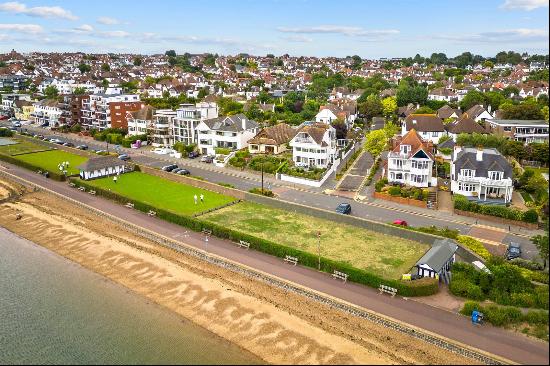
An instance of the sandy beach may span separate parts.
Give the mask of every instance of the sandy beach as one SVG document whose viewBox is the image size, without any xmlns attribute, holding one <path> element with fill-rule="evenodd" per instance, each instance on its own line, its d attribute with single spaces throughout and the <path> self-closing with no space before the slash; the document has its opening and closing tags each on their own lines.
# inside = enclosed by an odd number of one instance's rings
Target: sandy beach
<svg viewBox="0 0 550 366">
<path fill-rule="evenodd" d="M 17 234 L 47 248 L 140 294 L 247 350 L 269 363 L 286 364 L 470 364 L 470 360 L 362 319 L 356 318 L 310 300 L 165 248 L 132 233 L 116 224 L 44 192 L 25 193 L 21 199 L 5 202 L 0 205 L 0 225 Z M 11 191 L 21 191 L 18 186 L 0 179 L 0 199 Z M 22 218 L 16 220 L 18 212 Z"/>
</svg>

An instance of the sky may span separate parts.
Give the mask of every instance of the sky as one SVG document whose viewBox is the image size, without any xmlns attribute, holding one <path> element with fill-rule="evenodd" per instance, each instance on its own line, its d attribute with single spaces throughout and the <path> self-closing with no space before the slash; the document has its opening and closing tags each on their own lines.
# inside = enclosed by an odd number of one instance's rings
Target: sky
<svg viewBox="0 0 550 366">
<path fill-rule="evenodd" d="M 173 49 L 178 53 L 198 53 L 207 52 L 230 55 L 242 52 L 257 55 L 328 56 L 344 57 L 350 55 L 358 55 L 364 58 L 399 57 L 429 56 L 434 52 L 442 52 L 452 57 L 466 51 L 488 57 L 503 50 L 547 55 L 549 29 L 548 0 L 329 0 L 158 0 L 154 1 L 126 0 L 61 1 L 41 0 L 0 1 L 0 52 L 8 52 L 14 49 L 20 52 L 40 51 L 104 53 L 108 52 L 154 54 Z"/>
</svg>

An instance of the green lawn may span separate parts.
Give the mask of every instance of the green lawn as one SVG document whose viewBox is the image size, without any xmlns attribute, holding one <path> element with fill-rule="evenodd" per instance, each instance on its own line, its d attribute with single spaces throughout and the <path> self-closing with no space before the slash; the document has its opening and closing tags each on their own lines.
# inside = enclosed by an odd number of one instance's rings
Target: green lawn
<svg viewBox="0 0 550 366">
<path fill-rule="evenodd" d="M 420 257 L 429 249 L 429 245 L 378 233 L 352 226 L 338 223 L 288 211 L 276 209 L 266 206 L 247 202 L 243 202 L 202 216 L 201 219 L 215 223 L 252 235 L 284 245 L 292 247 L 316 254 L 318 246 L 317 232 L 321 230 L 321 253 L 324 257 L 339 261 L 348 263 L 358 268 L 367 270 L 389 279 L 400 279 L 402 274 L 407 273 Z"/>
<path fill-rule="evenodd" d="M 14 155 L 21 154 L 36 152 L 40 151 L 51 150 L 50 148 L 40 145 L 25 141 L 24 140 L 12 139 L 12 140 L 18 142 L 13 145 L 6 145 L 0 146 L 0 154 L 8 155 L 10 156 Z"/>
<path fill-rule="evenodd" d="M 120 175 L 116 184 L 112 178 L 105 178 L 87 181 L 87 183 L 93 186 L 113 191 L 131 200 L 135 200 L 152 206 L 179 214 L 190 215 L 197 213 L 235 201 L 235 198 L 183 184 L 164 179 L 159 177 L 138 172 L 133 172 Z M 194 195 L 199 197 L 198 204 L 194 204 Z M 200 203 L 200 195 L 204 194 L 204 203 Z"/>
<path fill-rule="evenodd" d="M 67 170 L 69 175 L 78 174 L 79 172 L 77 167 L 88 160 L 88 158 L 74 154 L 59 150 L 49 150 L 51 151 L 40 152 L 14 156 L 17 159 L 34 165 L 48 171 L 55 172 L 60 172 L 58 167 L 61 162 L 69 161 L 69 167 Z"/>
</svg>

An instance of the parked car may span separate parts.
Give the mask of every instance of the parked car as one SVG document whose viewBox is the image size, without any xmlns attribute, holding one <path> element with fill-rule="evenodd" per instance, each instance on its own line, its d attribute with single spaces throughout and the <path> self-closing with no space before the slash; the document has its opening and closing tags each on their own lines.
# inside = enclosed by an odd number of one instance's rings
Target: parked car
<svg viewBox="0 0 550 366">
<path fill-rule="evenodd" d="M 131 159 L 131 157 L 127 154 L 122 154 L 118 156 L 118 159 L 125 161 L 127 161 Z"/>
<path fill-rule="evenodd" d="M 178 168 L 178 165 L 176 164 L 171 164 L 169 165 L 164 166 L 161 168 L 163 171 L 170 172 Z"/>
<path fill-rule="evenodd" d="M 95 150 L 95 153 L 99 155 L 108 155 L 108 151 L 104 150 Z"/>
<path fill-rule="evenodd" d="M 0 120 L 7 120 L 8 118 L 8 116 L 2 115 L 0 115 Z"/>
<path fill-rule="evenodd" d="M 70 147 L 74 147 L 75 145 L 73 143 L 69 142 L 65 142 L 63 145 L 63 146 Z"/>
<path fill-rule="evenodd" d="M 180 167 L 177 168 L 172 170 L 171 173 L 177 173 L 184 168 L 178 168 Z"/>
<path fill-rule="evenodd" d="M 163 148 L 156 148 L 152 150 L 153 153 L 161 155 L 165 155 L 170 153 L 171 149 Z"/>
<path fill-rule="evenodd" d="M 88 150 L 88 146 L 86 145 L 79 145 L 75 147 L 78 149 L 83 150 Z"/>
<path fill-rule="evenodd" d="M 188 158 L 193 159 L 198 157 L 199 155 L 200 154 L 196 151 L 193 151 L 188 153 Z"/>
<path fill-rule="evenodd" d="M 206 156 L 201 157 L 200 161 L 203 162 L 208 163 L 212 163 L 214 159 L 212 156 L 204 155 Z"/>
<path fill-rule="evenodd" d="M 408 226 L 408 223 L 404 220 L 398 220 L 400 219 L 393 221 L 394 226 L 395 225 Z"/>
<path fill-rule="evenodd" d="M 190 175 L 190 172 L 186 169 L 179 169 L 176 174 L 181 175 Z"/>
<path fill-rule="evenodd" d="M 522 253 L 521 249 L 521 245 L 519 243 L 511 242 L 508 246 L 508 247 L 505 253 L 505 257 L 507 260 L 511 260 L 516 258 L 520 258 Z"/>
<path fill-rule="evenodd" d="M 335 211 L 338 213 L 343 214 L 350 214 L 351 212 L 351 205 L 347 203 L 341 203 L 336 209 Z"/>
<path fill-rule="evenodd" d="M 21 127 L 21 123 L 18 121 L 16 121 L 12 123 L 13 127 L 17 127 L 17 128 Z"/>
</svg>

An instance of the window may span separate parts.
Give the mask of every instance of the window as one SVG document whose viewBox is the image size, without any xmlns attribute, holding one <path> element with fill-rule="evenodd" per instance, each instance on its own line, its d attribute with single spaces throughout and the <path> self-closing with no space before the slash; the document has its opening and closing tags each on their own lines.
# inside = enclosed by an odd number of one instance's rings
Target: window
<svg viewBox="0 0 550 366">
<path fill-rule="evenodd" d="M 394 164 L 397 169 L 402 169 L 403 163 L 403 161 L 399 159 L 394 159 Z"/>
<path fill-rule="evenodd" d="M 476 191 L 476 186 L 473 184 L 467 183 L 463 183 L 459 182 L 459 191 L 467 192 L 471 192 Z"/>
<path fill-rule="evenodd" d="M 439 133 L 437 132 L 432 132 L 432 137 L 437 137 Z"/>
<path fill-rule="evenodd" d="M 462 169 L 461 171 L 461 175 L 464 177 L 475 177 L 475 170 L 467 169 Z"/>
<path fill-rule="evenodd" d="M 508 132 L 512 131 L 512 127 L 510 126 L 505 126 L 503 129 L 503 130 Z"/>
<path fill-rule="evenodd" d="M 494 180 L 502 180 L 503 176 L 503 172 L 501 171 L 489 171 L 489 179 Z"/>
<path fill-rule="evenodd" d="M 410 150 L 410 146 L 408 145 L 401 145 L 400 147 L 402 155 L 403 154 L 408 154 Z"/>
</svg>

